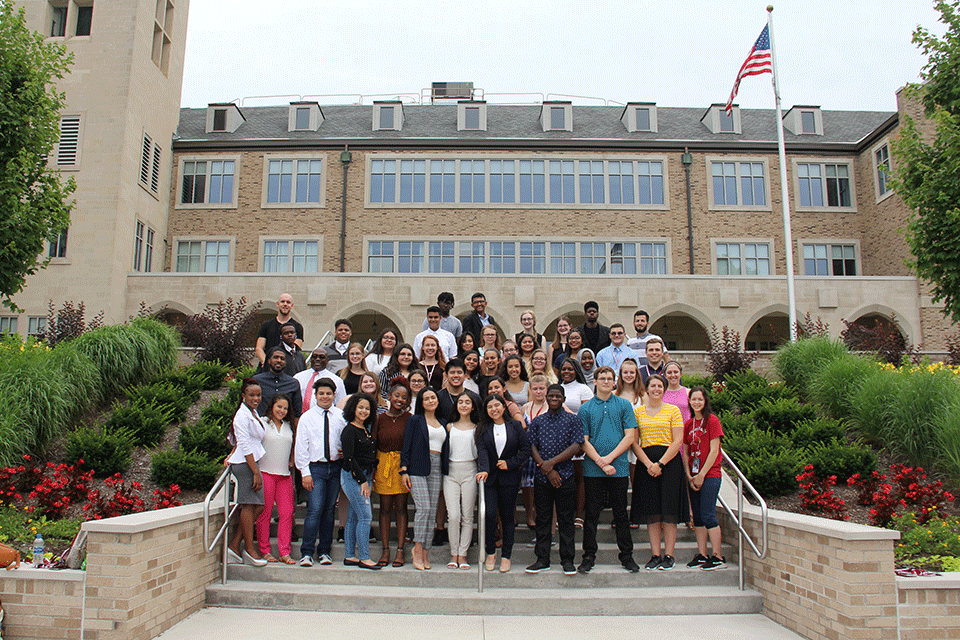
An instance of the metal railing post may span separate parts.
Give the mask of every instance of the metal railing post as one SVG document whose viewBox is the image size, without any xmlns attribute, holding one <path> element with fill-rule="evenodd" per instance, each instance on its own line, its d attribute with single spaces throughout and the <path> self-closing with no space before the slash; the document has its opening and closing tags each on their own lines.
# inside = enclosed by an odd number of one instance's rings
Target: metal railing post
<svg viewBox="0 0 960 640">
<path fill-rule="evenodd" d="M 745 580 L 744 539 L 752 549 L 759 559 L 763 559 L 767 553 L 768 531 L 768 509 L 764 500 L 746 478 L 741 471 L 725 452 L 722 452 L 724 462 L 737 478 L 737 503 L 736 512 L 727 504 L 722 495 L 718 496 L 719 503 L 734 521 L 738 530 L 738 549 L 739 589 L 745 591 Z M 760 507 L 761 516 L 762 551 L 755 543 L 745 529 L 743 516 L 744 504 L 744 488 L 751 492 Z"/>
<path fill-rule="evenodd" d="M 479 497 L 478 508 L 478 543 L 479 547 L 478 558 L 478 593 L 483 593 L 484 589 L 483 585 L 484 571 L 484 567 L 486 559 L 485 544 L 486 531 L 485 530 L 486 507 L 483 482 L 478 481 L 478 493 Z"/>
</svg>

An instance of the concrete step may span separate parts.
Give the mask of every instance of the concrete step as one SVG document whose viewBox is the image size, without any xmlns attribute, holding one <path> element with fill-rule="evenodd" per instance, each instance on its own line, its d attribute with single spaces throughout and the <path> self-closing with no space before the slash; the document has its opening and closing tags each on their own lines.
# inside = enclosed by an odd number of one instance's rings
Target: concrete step
<svg viewBox="0 0 960 640">
<path fill-rule="evenodd" d="M 734 614 L 761 612 L 762 598 L 758 593 L 725 586 L 705 586 L 609 587 L 584 596 L 590 576 L 571 576 L 568 580 L 580 582 L 584 588 L 502 588 L 490 585 L 482 594 L 475 588 L 423 587 L 412 590 L 409 585 L 392 587 L 378 585 L 298 584 L 252 581 L 237 581 L 222 585 L 216 584 L 207 588 L 207 604 L 211 606 L 316 611 L 340 611 L 358 613 L 446 614 L 535 616 L 546 615 L 627 615 L 638 616 Z M 539 576 L 530 576 L 532 585 Z"/>
</svg>

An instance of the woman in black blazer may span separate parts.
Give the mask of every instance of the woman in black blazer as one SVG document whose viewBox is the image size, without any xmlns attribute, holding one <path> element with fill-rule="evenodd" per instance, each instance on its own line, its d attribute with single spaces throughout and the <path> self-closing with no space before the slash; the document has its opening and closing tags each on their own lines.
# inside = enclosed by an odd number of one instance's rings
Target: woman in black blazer
<svg viewBox="0 0 960 640">
<path fill-rule="evenodd" d="M 495 537 L 496 519 L 499 512 L 503 528 L 500 572 L 505 573 L 510 570 L 515 527 L 514 511 L 521 480 L 522 465 L 531 456 L 531 446 L 525 430 L 521 424 L 506 414 L 506 402 L 502 396 L 493 393 L 485 399 L 479 425 L 476 430 L 476 437 L 478 453 L 478 481 L 484 483 L 483 489 L 486 502 L 486 571 L 493 571 L 495 567 L 496 542 Z"/>
<path fill-rule="evenodd" d="M 426 570 L 431 568 L 428 555 L 432 540 L 432 524 L 435 519 L 442 479 L 441 470 L 441 453 L 447 433 L 445 426 L 446 422 L 436 415 L 439 405 L 439 397 L 432 388 L 426 387 L 418 393 L 416 413 L 407 420 L 401 454 L 400 476 L 405 487 L 411 492 L 415 505 L 413 564 L 417 570 Z"/>
</svg>

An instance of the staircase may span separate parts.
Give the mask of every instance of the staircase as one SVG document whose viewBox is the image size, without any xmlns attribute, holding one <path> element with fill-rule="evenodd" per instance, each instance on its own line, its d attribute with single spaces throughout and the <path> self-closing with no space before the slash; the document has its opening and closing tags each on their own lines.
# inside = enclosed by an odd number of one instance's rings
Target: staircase
<svg viewBox="0 0 960 640">
<path fill-rule="evenodd" d="M 206 589 L 207 606 L 341 612 L 531 616 L 538 615 L 610 615 L 614 616 L 760 613 L 763 599 L 756 591 L 740 591 L 733 549 L 725 549 L 728 566 L 710 572 L 684 566 L 697 553 L 694 533 L 681 524 L 676 549 L 676 567 L 669 571 L 644 571 L 642 567 L 650 556 L 646 529 L 633 530 L 635 560 L 641 565 L 640 574 L 630 574 L 620 567 L 614 532 L 609 523 L 612 515 L 607 510 L 602 516 L 598 535 L 599 549 L 595 568 L 587 575 L 566 576 L 561 571 L 556 544 L 551 551 L 551 570 L 532 575 L 523 570 L 535 561 L 531 532 L 522 523 L 518 528 L 510 573 L 484 572 L 482 593 L 478 592 L 478 547 L 472 546 L 468 555 L 471 570 L 448 569 L 449 547 L 445 545 L 431 549 L 431 571 L 417 571 L 411 564 L 412 543 L 407 542 L 405 567 L 372 571 L 343 565 L 344 544 L 333 543 L 334 566 L 314 566 L 310 568 L 274 563 L 261 568 L 243 565 L 229 565 L 227 585 L 213 584 Z M 301 533 L 303 508 L 299 508 L 295 526 L 295 537 Z M 580 561 L 581 530 L 576 531 L 576 563 Z M 371 543 L 371 557 L 379 559 L 380 543 Z M 292 557 L 299 559 L 299 543 L 294 541 Z M 518 522 L 525 523 L 522 506 L 518 507 Z"/>
</svg>

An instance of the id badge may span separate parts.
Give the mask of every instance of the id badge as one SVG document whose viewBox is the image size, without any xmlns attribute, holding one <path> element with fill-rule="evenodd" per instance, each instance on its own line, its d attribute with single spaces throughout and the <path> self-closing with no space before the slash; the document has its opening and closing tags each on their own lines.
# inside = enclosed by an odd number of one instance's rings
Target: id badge
<svg viewBox="0 0 960 640">
<path fill-rule="evenodd" d="M 700 470 L 700 461 L 699 457 L 694 457 L 692 460 L 691 470 L 694 475 L 698 474 Z"/>
</svg>

